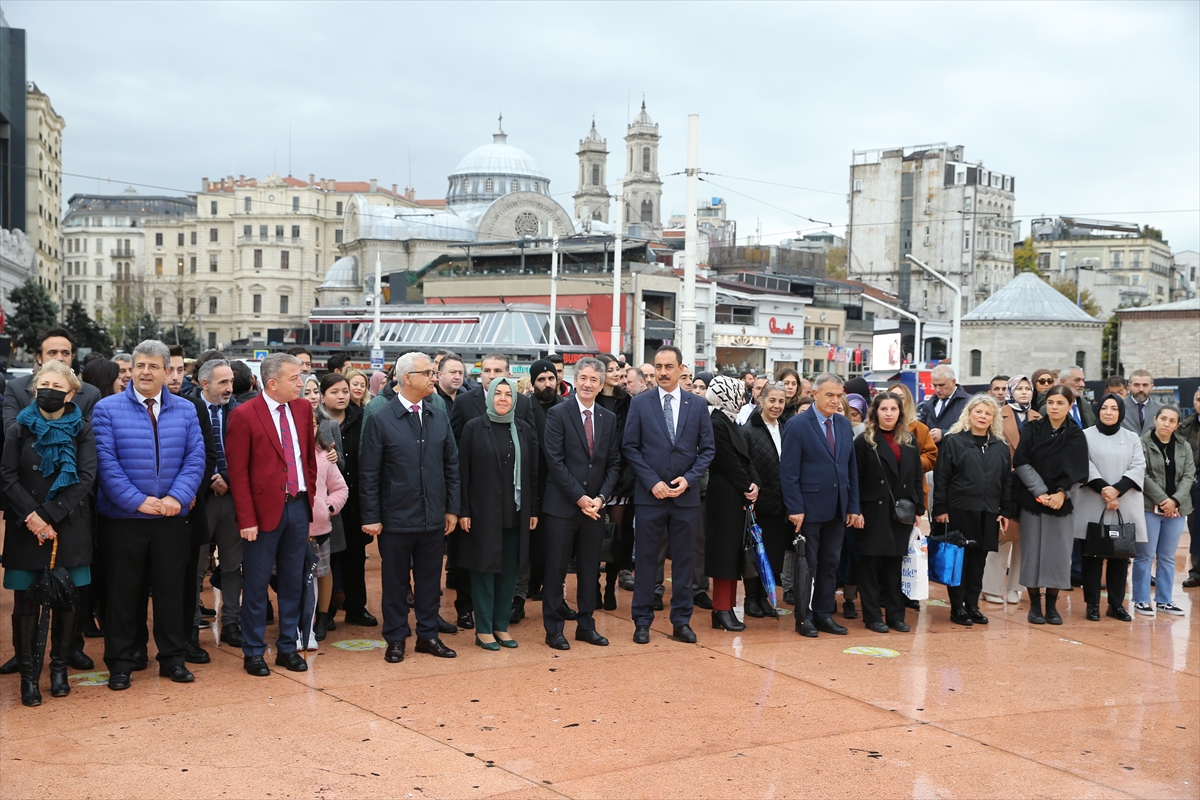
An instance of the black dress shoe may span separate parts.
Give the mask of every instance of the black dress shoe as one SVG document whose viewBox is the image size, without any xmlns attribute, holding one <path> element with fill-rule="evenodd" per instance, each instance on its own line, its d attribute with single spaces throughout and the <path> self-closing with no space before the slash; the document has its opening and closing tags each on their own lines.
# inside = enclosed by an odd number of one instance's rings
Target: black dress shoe
<svg viewBox="0 0 1200 800">
<path fill-rule="evenodd" d="M 970 615 L 966 608 L 962 608 L 952 610 L 950 616 L 951 622 L 966 627 L 972 627 L 973 623 Z"/>
<path fill-rule="evenodd" d="M 654 598 L 653 605 L 653 610 L 660 611 L 664 609 L 663 595 L 656 593 Z"/>
<path fill-rule="evenodd" d="M 744 601 L 743 607 L 745 616 L 755 618 L 763 618 L 765 615 L 762 607 L 757 598 L 747 597 Z"/>
<path fill-rule="evenodd" d="M 609 642 L 607 638 L 601 635 L 596 630 L 583 630 L 577 629 L 575 635 L 575 639 L 596 646 L 608 646 Z"/>
<path fill-rule="evenodd" d="M 263 656 L 244 656 L 244 669 L 248 674 L 258 677 L 270 676 L 270 670 Z"/>
<path fill-rule="evenodd" d="M 509 624 L 519 624 L 520 620 L 524 618 L 526 614 L 525 609 L 525 597 L 514 596 L 510 613 Z"/>
<path fill-rule="evenodd" d="M 989 624 L 989 620 L 981 611 L 978 607 L 968 608 L 968 613 L 971 620 L 974 624 L 985 625 Z"/>
<path fill-rule="evenodd" d="M 619 587 L 624 591 L 633 593 L 635 584 L 632 572 L 624 570 L 619 573 L 618 579 Z"/>
<path fill-rule="evenodd" d="M 545 639 L 546 644 L 551 648 L 556 650 L 565 651 L 570 649 L 570 645 L 567 639 L 560 633 L 547 633 Z"/>
<path fill-rule="evenodd" d="M 19 667 L 15 656 L 6 661 L 3 665 L 0 665 L 0 675 L 16 674 L 19 670 Z"/>
<path fill-rule="evenodd" d="M 835 621 L 831 615 L 818 618 L 814 618 L 814 623 L 818 631 L 838 635 L 847 635 L 848 629 Z"/>
<path fill-rule="evenodd" d="M 1085 617 L 1089 621 L 1100 621 L 1101 617 L 1098 604 L 1087 603 Z"/>
<path fill-rule="evenodd" d="M 605 589 L 603 600 L 603 609 L 609 611 L 617 609 L 617 603 L 614 588 L 610 586 Z"/>
<path fill-rule="evenodd" d="M 194 681 L 194 675 L 183 664 L 172 667 L 160 666 L 159 673 L 160 677 L 168 677 L 172 682 L 179 683 L 189 683 Z"/>
<path fill-rule="evenodd" d="M 778 619 L 779 615 L 778 610 L 770 603 L 760 598 L 760 606 L 763 612 L 763 616 L 766 618 L 771 618 Z"/>
<path fill-rule="evenodd" d="M 90 671 L 94 669 L 95 665 L 93 659 L 88 656 L 83 651 L 77 650 L 72 652 L 68 655 L 67 662 L 71 668 L 83 671 Z"/>
<path fill-rule="evenodd" d="M 406 643 L 405 639 L 400 641 L 388 642 L 384 657 L 386 662 L 391 663 L 399 663 L 404 660 Z"/>
<path fill-rule="evenodd" d="M 146 670 L 148 666 L 148 657 L 146 652 L 144 649 L 140 649 L 135 651 L 133 659 L 134 661 L 133 671 L 139 671 Z"/>
<path fill-rule="evenodd" d="M 920 610 L 920 601 L 912 599 L 905 599 L 905 608 L 915 610 Z"/>
<path fill-rule="evenodd" d="M 210 662 L 211 658 L 210 654 L 199 645 L 198 633 L 186 641 L 184 662 L 198 664 L 206 664 Z"/>
<path fill-rule="evenodd" d="M 448 621 L 438 615 L 437 620 L 439 634 L 457 634 L 459 628 L 455 624 Z"/>
<path fill-rule="evenodd" d="M 864 627 L 874 632 L 884 634 L 889 633 L 890 629 L 886 623 L 881 621 L 877 621 L 875 622 L 867 623 Z"/>
<path fill-rule="evenodd" d="M 216 617 L 216 613 L 215 609 L 206 607 L 201 604 L 200 607 L 201 617 L 214 618 Z"/>
<path fill-rule="evenodd" d="M 119 691 L 130 688 L 131 684 L 131 678 L 129 673 L 118 672 L 110 675 L 107 686 L 112 690 Z"/>
<path fill-rule="evenodd" d="M 639 625 L 635 627 L 635 631 L 632 638 L 634 643 L 641 644 L 645 644 L 649 642 L 650 638 L 650 630 L 648 626 Z"/>
<path fill-rule="evenodd" d="M 374 627 L 378 625 L 378 619 L 368 611 L 364 610 L 356 612 L 347 612 L 344 618 L 344 622 L 348 624 L 366 627 Z"/>
<path fill-rule="evenodd" d="M 815 624 L 810 620 L 805 620 L 798 626 L 797 631 L 801 636 L 808 638 L 818 638 L 818 630 Z"/>
<path fill-rule="evenodd" d="M 795 606 L 796 600 L 795 591 L 792 589 L 787 589 L 784 593 L 784 600 L 785 604 L 791 606 Z"/>
<path fill-rule="evenodd" d="M 673 637 L 678 641 L 685 643 L 693 644 L 697 642 L 697 638 L 694 632 L 688 624 L 673 627 Z"/>
<path fill-rule="evenodd" d="M 196 626 L 199 629 L 208 629 L 212 627 L 212 621 L 208 619 L 202 618 Z"/>
<path fill-rule="evenodd" d="M 445 645 L 438 638 L 426 640 L 419 640 L 416 644 L 414 650 L 416 652 L 429 654 L 439 658 L 456 658 L 456 652 Z"/>
<path fill-rule="evenodd" d="M 246 644 L 240 628 L 239 624 L 233 623 L 223 627 L 218 641 L 228 644 L 232 647 L 241 648 Z"/>
<path fill-rule="evenodd" d="M 745 624 L 737 619 L 736 616 L 732 610 L 712 610 L 712 625 L 713 629 L 737 632 L 745 630 Z"/>
<path fill-rule="evenodd" d="M 1124 622 L 1131 622 L 1132 618 L 1128 612 L 1122 607 L 1114 606 L 1110 605 L 1106 611 L 1106 615 Z"/>
<path fill-rule="evenodd" d="M 854 602 L 852 601 L 848 601 L 843 604 L 843 614 L 844 618 L 850 620 L 857 619 L 859 615 Z"/>
<path fill-rule="evenodd" d="M 281 652 L 277 654 L 275 661 L 275 665 L 285 667 L 288 671 L 297 672 L 304 672 L 308 670 L 308 666 L 303 656 L 297 652 L 293 651 L 291 652 Z"/>
<path fill-rule="evenodd" d="M 700 592 L 694 596 L 694 606 L 707 610 L 711 610 L 713 606 L 711 599 L 706 592 Z"/>
<path fill-rule="evenodd" d="M 577 612 L 572 609 L 564 602 L 559 611 L 559 615 L 565 620 L 570 621 L 575 621 L 578 616 Z"/>
<path fill-rule="evenodd" d="M 903 633 L 907 633 L 911 630 L 909 625 L 904 622 L 889 622 L 888 625 L 892 630 Z"/>
<path fill-rule="evenodd" d="M 1188 575 L 1190 576 L 1181 583 L 1184 588 L 1193 588 L 1200 587 L 1200 577 L 1193 575 Z"/>
<path fill-rule="evenodd" d="M 457 618 L 457 627 L 461 629 L 473 629 L 474 627 L 473 612 L 468 611 L 459 614 Z"/>
</svg>

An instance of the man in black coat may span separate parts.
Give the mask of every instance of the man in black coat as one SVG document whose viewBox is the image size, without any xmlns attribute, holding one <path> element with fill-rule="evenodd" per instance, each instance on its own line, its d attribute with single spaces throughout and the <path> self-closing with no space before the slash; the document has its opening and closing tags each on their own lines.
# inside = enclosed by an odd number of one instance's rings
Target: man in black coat
<svg viewBox="0 0 1200 800">
<path fill-rule="evenodd" d="M 65 328 L 53 327 L 41 332 L 35 354 L 36 366 L 40 367 L 47 359 L 59 360 L 70 368 L 74 357 L 75 345 L 71 335 Z M 17 415 L 34 400 L 33 379 L 37 371 L 36 367 L 30 375 L 8 380 L 4 388 L 3 415 L 3 429 L 7 430 L 16 420 Z M 79 408 L 85 421 L 90 422 L 94 405 L 100 398 L 99 389 L 84 382 L 72 401 Z"/>
<path fill-rule="evenodd" d="M 920 405 L 917 419 L 929 427 L 931 437 L 939 446 L 945 433 L 957 422 L 971 396 L 957 384 L 954 368 L 947 365 L 939 365 L 932 370 L 931 379 L 935 394 Z"/>
<path fill-rule="evenodd" d="M 1060 384 L 1068 387 L 1072 392 L 1075 398 L 1069 413 L 1082 430 L 1094 426 L 1097 421 L 1096 414 L 1091 404 L 1085 400 L 1083 393 L 1086 389 L 1086 380 L 1084 370 L 1078 366 L 1072 365 L 1059 370 L 1058 380 Z M 1045 396 L 1042 396 L 1038 411 L 1045 416 Z"/>
</svg>

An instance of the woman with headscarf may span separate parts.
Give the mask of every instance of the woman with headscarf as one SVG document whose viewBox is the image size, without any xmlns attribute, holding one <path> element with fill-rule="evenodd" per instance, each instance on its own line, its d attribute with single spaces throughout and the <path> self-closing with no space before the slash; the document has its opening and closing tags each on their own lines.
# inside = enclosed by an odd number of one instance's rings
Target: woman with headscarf
<svg viewBox="0 0 1200 800">
<path fill-rule="evenodd" d="M 708 388 L 713 379 L 713 374 L 709 372 L 699 372 L 693 377 L 692 384 L 692 392 L 697 395 L 702 397 L 706 397 Z"/>
<path fill-rule="evenodd" d="M 864 432 L 869 403 L 865 396 L 855 393 L 845 394 L 845 400 L 848 407 L 846 414 L 851 422 L 854 435 L 857 436 Z"/>
<path fill-rule="evenodd" d="M 982 600 L 995 604 L 1009 603 L 1015 605 L 1024 589 L 1019 580 L 1020 548 L 1020 527 L 1018 519 L 1010 519 L 1007 531 L 1003 532 L 998 550 L 988 554 L 983 580 Z M 1005 404 L 1001 408 L 1001 418 L 1004 437 L 1010 449 L 1010 457 L 1015 455 L 1015 451 L 1025 425 L 1029 421 L 1041 419 L 1041 415 L 1032 407 L 1033 391 L 1031 379 L 1023 375 L 1014 375 L 1007 382 L 1007 396 Z"/>
<path fill-rule="evenodd" d="M 1056 607 L 1059 591 L 1071 591 L 1070 575 L 1074 533 L 1072 489 L 1089 478 L 1087 439 L 1070 414 L 1075 395 L 1067 386 L 1055 385 L 1046 394 L 1046 417 L 1026 423 L 1013 458 L 1013 495 L 1019 507 L 1022 537 L 1020 582 L 1028 588 L 1030 602 L 1029 623 L 1062 625 L 1062 619 Z M 1045 588 L 1045 611 L 1042 605 L 1042 588 Z"/>
<path fill-rule="evenodd" d="M 501 377 L 491 380 L 486 393 L 486 415 L 468 421 L 458 442 L 463 513 L 459 520 L 462 529 L 457 568 L 469 570 L 475 619 L 476 644 L 487 651 L 517 647 L 517 642 L 507 634 L 519 568 L 528 560 L 529 531 L 537 524 L 537 499 L 538 439 L 532 426 L 516 417 L 516 379 Z"/>
<path fill-rule="evenodd" d="M 1093 557 L 1087 552 L 1086 535 L 1089 523 L 1104 521 L 1116 523 L 1118 519 L 1135 524 L 1136 542 L 1147 542 L 1147 534 L 1143 510 L 1142 488 L 1145 479 L 1146 459 L 1138 435 L 1121 424 L 1127 410 L 1121 397 L 1110 393 L 1102 397 L 1097 409 L 1097 424 L 1083 431 L 1088 447 L 1089 473 L 1087 482 L 1079 485 L 1073 493 L 1075 538 L 1084 540 L 1082 582 L 1088 620 L 1099 621 L 1102 572 L 1106 572 L 1108 603 L 1106 615 L 1128 623 L 1132 618 L 1123 606 L 1130 559 Z"/>
<path fill-rule="evenodd" d="M 1041 407 L 1046 394 L 1056 383 L 1056 379 L 1053 371 L 1045 368 L 1041 368 L 1034 371 L 1030 377 L 1031 384 L 1033 388 L 1033 397 L 1031 401 L 1031 406 L 1036 409 Z"/>
<path fill-rule="evenodd" d="M 744 385 L 731 377 L 719 375 L 713 378 L 706 395 L 712 425 L 715 453 L 709 472 L 707 499 L 705 506 L 705 572 L 712 580 L 712 624 L 714 629 L 741 631 L 746 626 L 737 619 L 733 609 L 736 604 L 737 584 L 742 577 L 743 549 L 746 526 L 745 508 L 757 500 L 759 492 L 756 470 L 751 462 L 748 445 L 736 422 L 736 416 L 742 405 Z"/>
<path fill-rule="evenodd" d="M 383 371 L 375 371 L 370 375 L 369 391 L 372 399 L 377 396 L 382 390 L 388 379 L 387 373 Z"/>
<path fill-rule="evenodd" d="M 92 429 L 72 400 L 82 383 L 62 362 L 48 360 L 34 376 L 35 401 L 21 411 L 6 435 L 0 465 L 0 493 L 6 498 L 3 587 L 14 592 L 12 619 L 16 657 L 21 677 L 21 700 L 24 706 L 38 706 L 42 702 L 34 655 L 40 605 L 29 597 L 28 590 L 41 571 L 49 566 L 52 549 L 57 545 L 56 567 L 65 567 L 77 587 L 89 585 L 92 550 L 90 495 L 97 472 L 97 454 Z M 53 611 L 50 638 L 50 676 L 52 697 L 64 697 L 70 693 L 67 671 L 77 609 Z"/>
</svg>

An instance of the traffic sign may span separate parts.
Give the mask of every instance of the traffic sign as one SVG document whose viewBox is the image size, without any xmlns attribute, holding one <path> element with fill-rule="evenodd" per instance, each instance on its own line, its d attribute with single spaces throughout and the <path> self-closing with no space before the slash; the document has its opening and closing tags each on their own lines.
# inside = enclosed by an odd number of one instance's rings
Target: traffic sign
<svg viewBox="0 0 1200 800">
<path fill-rule="evenodd" d="M 262 360 L 266 358 L 269 354 L 269 350 L 263 349 L 258 350 L 253 350 L 253 358 L 256 360 Z"/>
<path fill-rule="evenodd" d="M 372 348 L 371 353 L 371 363 L 370 367 L 372 371 L 383 370 L 384 368 L 384 352 L 383 348 Z"/>
</svg>

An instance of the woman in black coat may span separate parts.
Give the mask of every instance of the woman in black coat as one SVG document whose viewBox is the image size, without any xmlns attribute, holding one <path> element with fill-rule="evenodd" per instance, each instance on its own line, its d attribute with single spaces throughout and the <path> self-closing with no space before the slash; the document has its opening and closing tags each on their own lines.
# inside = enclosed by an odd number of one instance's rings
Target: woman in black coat
<svg viewBox="0 0 1200 800">
<path fill-rule="evenodd" d="M 56 566 L 65 567 L 77 586 L 89 585 L 92 550 L 90 496 L 98 468 L 93 430 L 76 405 L 70 402 L 82 383 L 59 361 L 50 361 L 40 369 L 34 380 L 35 402 L 22 410 L 7 431 L 0 466 L 0 493 L 7 499 L 3 586 L 14 591 L 13 623 L 16 657 L 21 675 L 21 702 L 28 707 L 40 705 L 41 699 L 33 653 L 37 632 L 39 606 L 28 597 L 28 589 L 40 571 L 50 565 L 51 551 L 57 546 Z M 54 611 L 51 632 L 50 668 L 52 697 L 63 697 L 71 692 L 66 673 L 74 629 L 76 609 Z"/>
<path fill-rule="evenodd" d="M 487 413 L 468 422 L 458 443 L 463 514 L 459 520 L 462 530 L 457 567 L 469 570 L 475 616 L 476 644 L 489 651 L 518 645 L 507 633 L 519 568 L 528 561 L 529 532 L 537 523 L 537 499 L 538 439 L 531 425 L 515 418 L 516 380 L 496 377 L 487 388 Z"/>
<path fill-rule="evenodd" d="M 935 469 L 932 509 L 936 522 L 946 524 L 946 531 L 958 531 L 971 542 L 965 549 L 961 583 L 956 587 L 948 587 L 952 622 L 969 627 L 973 624 L 988 624 L 988 620 L 978 608 L 987 553 L 998 550 L 1000 531 L 1006 529 L 1010 518 L 1011 472 L 1010 450 L 1003 436 L 1001 409 L 995 400 L 985 393 L 972 397 L 957 421 L 942 440 Z"/>
<path fill-rule="evenodd" d="M 781 418 L 786 403 L 785 388 L 781 383 L 769 382 L 762 389 L 758 404 L 742 429 L 748 446 L 751 464 L 758 478 L 759 493 L 754 505 L 755 518 L 761 528 L 764 547 L 778 586 L 782 584 L 782 575 L 784 556 L 794 538 L 794 527 L 786 519 L 779 477 L 779 468 L 783 424 Z M 744 606 L 745 615 L 751 617 L 776 616 L 776 598 L 767 598 L 761 579 L 747 584 Z"/>
<path fill-rule="evenodd" d="M 623 573 L 628 580 L 628 591 L 632 591 L 632 577 L 634 536 L 632 496 L 636 479 L 631 465 L 622 455 L 619 477 L 612 497 L 607 500 L 607 512 L 609 520 L 615 527 L 615 539 L 613 543 L 613 559 L 605 564 L 605 585 L 603 595 L 603 608 L 608 611 L 617 609 L 615 590 L 619 576 Z M 617 414 L 617 439 L 621 442 L 632 396 L 620 384 L 626 370 L 612 354 L 601 354 L 597 357 L 606 366 L 605 382 L 595 401 L 603 408 Z"/>
<path fill-rule="evenodd" d="M 716 453 L 709 469 L 709 478 L 705 510 L 705 570 L 713 584 L 712 628 L 734 631 L 745 630 L 733 611 L 736 601 L 737 583 L 742 577 L 743 548 L 746 525 L 745 507 L 758 498 L 757 474 L 750 460 L 748 444 L 735 421 L 745 387 L 729 376 L 715 376 L 707 392 Z"/>
<path fill-rule="evenodd" d="M 907 500 L 913 504 L 917 515 L 924 513 L 924 489 L 920 454 L 915 438 L 909 429 L 912 419 L 903 397 L 890 393 L 880 393 L 874 398 L 868 410 L 864 431 L 855 439 L 855 452 L 859 478 L 862 524 L 855 537 L 859 557 L 858 590 L 862 603 L 862 615 L 865 627 L 878 633 L 907 632 L 911 629 L 905 622 L 905 599 L 901 586 L 902 561 L 907 551 L 913 523 L 898 520 L 894 511 L 894 501 Z M 881 606 L 885 610 L 886 621 L 880 613 Z"/>
</svg>

